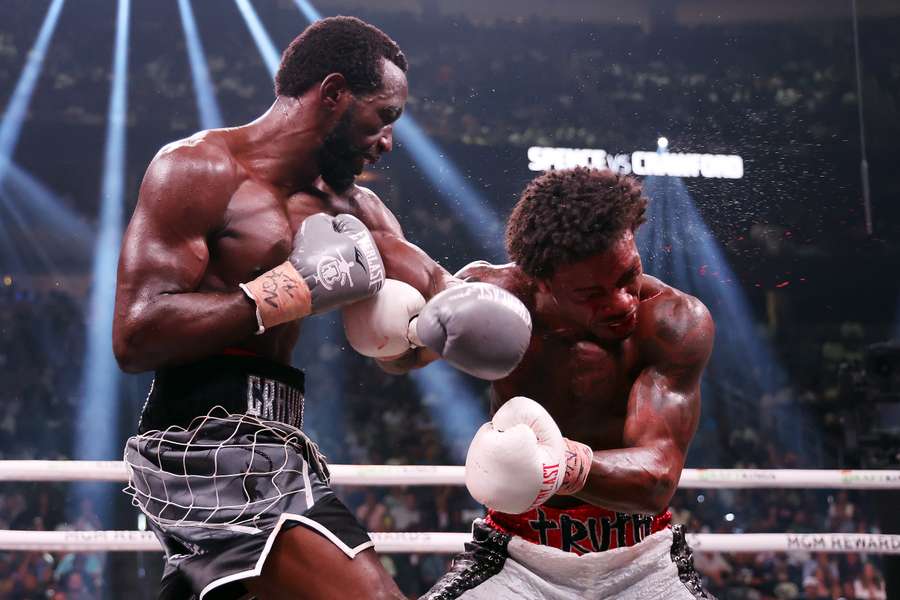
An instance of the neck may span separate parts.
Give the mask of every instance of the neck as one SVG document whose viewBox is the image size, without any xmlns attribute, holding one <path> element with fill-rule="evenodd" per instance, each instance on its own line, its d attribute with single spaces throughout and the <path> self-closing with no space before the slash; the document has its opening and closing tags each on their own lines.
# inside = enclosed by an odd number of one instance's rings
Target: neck
<svg viewBox="0 0 900 600">
<path fill-rule="evenodd" d="M 317 155 L 324 138 L 322 124 L 309 100 L 279 96 L 268 110 L 255 120 L 234 130 L 240 135 L 235 155 L 254 176 L 277 187 L 293 191 L 308 187 L 315 181 L 319 174 Z"/>
</svg>

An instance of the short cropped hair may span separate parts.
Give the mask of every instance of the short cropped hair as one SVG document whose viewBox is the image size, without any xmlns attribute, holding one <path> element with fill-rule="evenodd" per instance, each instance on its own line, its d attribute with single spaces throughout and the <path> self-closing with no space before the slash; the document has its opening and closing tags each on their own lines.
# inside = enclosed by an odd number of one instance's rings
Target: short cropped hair
<svg viewBox="0 0 900 600">
<path fill-rule="evenodd" d="M 576 262 L 608 249 L 628 229 L 634 231 L 644 222 L 647 199 L 643 197 L 640 183 L 633 177 L 618 174 L 608 169 L 601 170 L 582 167 L 549 171 L 537 177 L 527 185 L 509 217 L 506 230 L 506 248 L 511 259 L 528 275 L 548 279 L 560 266 Z"/>
<path fill-rule="evenodd" d="M 403 71 L 407 72 L 408 64 L 406 58 L 395 41 L 379 29 L 355 17 L 337 16 L 316 21 L 295 38 L 284 52 L 275 79 L 275 94 L 297 98 L 332 73 L 340 73 L 346 78 L 350 90 L 355 94 L 373 92 L 381 86 L 381 60 L 389 60 Z"/>
</svg>

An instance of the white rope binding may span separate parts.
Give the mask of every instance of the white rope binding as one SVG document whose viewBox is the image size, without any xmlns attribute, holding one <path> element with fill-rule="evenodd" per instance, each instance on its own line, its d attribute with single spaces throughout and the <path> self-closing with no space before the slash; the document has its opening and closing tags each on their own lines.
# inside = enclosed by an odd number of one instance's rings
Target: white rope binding
<svg viewBox="0 0 900 600">
<path fill-rule="evenodd" d="M 765 534 L 687 534 L 687 541 L 695 552 L 744 552 L 748 553 L 771 552 L 797 553 L 803 552 L 889 554 L 900 555 L 900 535 L 818 533 L 804 534 L 769 533 Z M 163 551 L 154 535 L 146 531 L 35 531 L 0 530 L 0 551 L 87 552 L 131 551 L 136 552 L 158 552 Z M 462 552 L 464 543 L 472 538 L 469 533 L 394 532 L 388 533 L 371 533 L 377 551 L 381 553 L 428 553 L 451 554 Z"/>
<path fill-rule="evenodd" d="M 767 488 L 830 489 L 900 489 L 900 470 L 810 470 L 788 469 L 684 469 L 678 486 L 685 489 L 709 488 L 732 489 Z M 384 465 L 329 465 L 333 485 L 419 485 L 464 485 L 464 468 L 460 466 Z M 127 471 L 122 461 L 88 461 L 8 460 L 0 462 L 0 481 L 104 481 L 127 482 Z"/>
</svg>

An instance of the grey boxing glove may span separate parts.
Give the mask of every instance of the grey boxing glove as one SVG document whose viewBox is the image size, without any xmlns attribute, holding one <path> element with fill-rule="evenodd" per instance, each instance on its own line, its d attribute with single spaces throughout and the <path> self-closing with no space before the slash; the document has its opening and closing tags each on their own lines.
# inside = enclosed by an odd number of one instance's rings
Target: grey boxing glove
<svg viewBox="0 0 900 600">
<path fill-rule="evenodd" d="M 450 364 L 462 371 L 482 379 L 495 380 L 508 376 L 521 361 L 530 343 L 532 323 L 529 311 L 517 297 L 498 286 L 479 282 L 456 285 L 438 294 L 428 301 L 418 316 L 410 325 L 410 339 L 415 346 L 426 346 L 439 354 Z"/>
<path fill-rule="evenodd" d="M 312 314 L 329 311 L 337 307 L 369 297 L 377 293 L 383 284 L 385 275 L 382 260 L 370 232 L 360 220 L 350 214 L 340 214 L 333 217 L 322 212 L 305 219 L 294 238 L 294 247 L 287 261 L 249 282 L 240 284 L 241 289 L 254 301 L 257 309 L 258 333 L 276 325 Z"/>
<path fill-rule="evenodd" d="M 288 259 L 305 281 L 311 292 L 311 310 L 313 314 L 330 311 L 335 308 L 376 294 L 384 283 L 385 275 L 382 259 L 369 230 L 358 218 L 348 214 L 339 214 L 335 218 L 321 212 L 306 219 L 295 237 L 294 249 Z"/>
</svg>

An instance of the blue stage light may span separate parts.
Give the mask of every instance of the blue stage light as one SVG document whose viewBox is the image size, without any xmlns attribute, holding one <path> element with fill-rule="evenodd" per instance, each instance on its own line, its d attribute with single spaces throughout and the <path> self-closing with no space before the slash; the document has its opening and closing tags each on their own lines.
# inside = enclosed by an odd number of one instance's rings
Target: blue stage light
<svg viewBox="0 0 900 600">
<path fill-rule="evenodd" d="M 478 428 L 488 420 L 489 407 L 487 399 L 479 400 L 462 374 L 443 361 L 433 363 L 424 368 L 411 372 L 411 376 L 417 388 L 423 405 L 429 413 L 435 426 L 439 428 L 455 463 L 460 465 L 464 462 L 468 445 Z"/>
<path fill-rule="evenodd" d="M 253 7 L 248 0 L 235 0 L 237 6 L 247 26 L 265 64 L 270 74 L 274 76 L 277 71 L 281 55 L 259 18 Z"/>
<path fill-rule="evenodd" d="M 117 264 L 122 235 L 125 165 L 125 141 L 127 110 L 128 51 L 130 0 L 118 0 L 118 7 L 112 75 L 112 85 L 107 118 L 107 127 L 101 187 L 101 208 L 92 269 L 93 279 L 86 321 L 87 335 L 82 385 L 82 398 L 78 406 L 78 418 L 76 424 L 75 459 L 112 459 L 122 456 L 117 429 L 119 408 L 119 371 L 111 347 Z"/>
<path fill-rule="evenodd" d="M 15 163 L 8 163 L 5 180 L 0 186 L 0 268 L 3 272 L 24 273 L 47 268 L 53 273 L 61 262 L 70 263 L 88 262 L 94 235 L 92 227 L 51 190 Z M 28 240 L 28 245 L 16 245 L 15 240 L 18 236 Z M 35 239 L 35 231 L 47 235 L 49 239 Z M 15 228 L 7 228 L 8 223 Z"/>
<path fill-rule="evenodd" d="M 295 0 L 295 4 L 309 22 L 313 22 L 322 18 L 322 16 L 316 8 L 306 0 Z"/>
<path fill-rule="evenodd" d="M 490 206 L 486 199 L 477 192 L 473 188 L 443 150 L 427 136 L 411 115 L 406 114 L 394 126 L 401 147 L 408 153 L 446 203 L 460 219 L 470 236 L 479 246 L 483 255 L 478 257 L 495 262 L 505 262 L 506 255 L 503 240 L 503 222 Z"/>
<path fill-rule="evenodd" d="M 28 58 L 7 106 L 0 124 L 0 184 L 4 179 L 8 168 L 12 160 L 13 155 L 38 77 L 41 72 L 47 48 L 51 40 L 65 0 L 54 0 L 50 5 L 35 42 L 28 54 Z"/>
<path fill-rule="evenodd" d="M 202 43 L 199 36 L 190 0 L 178 0 L 178 5 L 186 41 L 194 88 L 202 129 L 220 128 L 223 123 L 219 107 L 215 97 L 214 87 L 211 81 Z"/>
<path fill-rule="evenodd" d="M 9 172 L 15 168 L 12 162 L 13 156 L 36 84 L 42 69 L 45 56 L 57 24 L 65 0 L 54 0 L 49 7 L 36 39 L 28 54 L 27 60 L 5 109 L 0 126 L 0 202 L 11 220 L 15 221 L 20 231 L 28 237 L 30 231 L 24 224 L 24 219 L 12 195 L 6 192 L 4 184 Z M 25 268 L 27 262 L 12 242 L 12 234 L 6 225 L 10 219 L 3 219 L 0 223 L 0 235 L 3 239 L 3 262 L 4 270 L 11 269 L 19 270 Z M 36 245 L 32 250 L 41 255 L 42 249 Z M 45 263 L 49 260 L 44 254 L 41 259 Z"/>
</svg>

